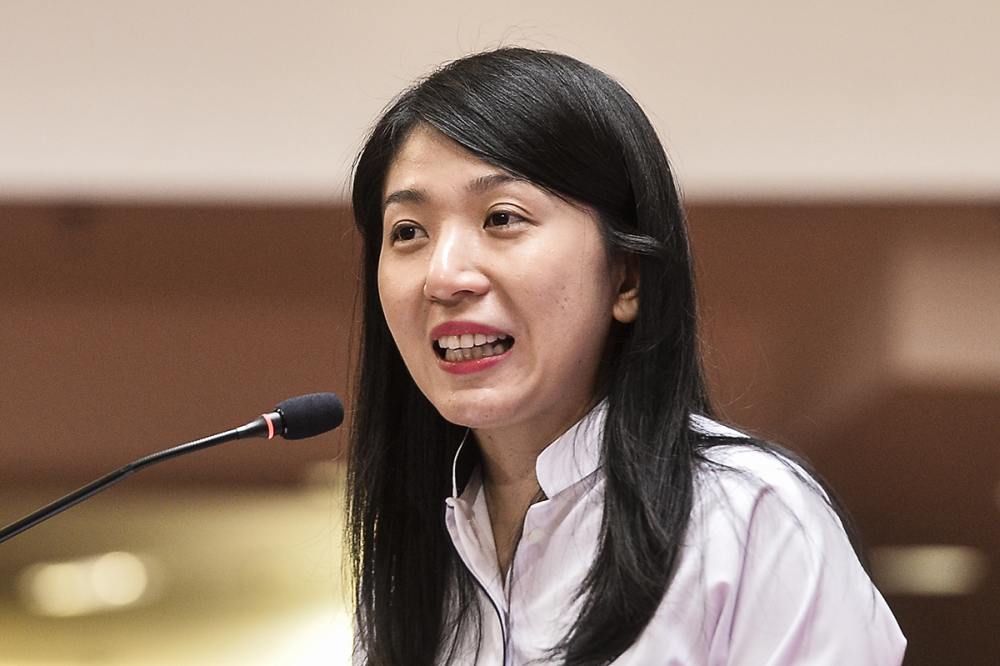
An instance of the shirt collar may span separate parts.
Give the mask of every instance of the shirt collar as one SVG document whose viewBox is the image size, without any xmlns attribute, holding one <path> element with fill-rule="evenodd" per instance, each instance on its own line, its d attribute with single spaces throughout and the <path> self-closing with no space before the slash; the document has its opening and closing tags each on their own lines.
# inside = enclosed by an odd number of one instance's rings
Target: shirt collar
<svg viewBox="0 0 1000 666">
<path fill-rule="evenodd" d="M 603 400 L 582 418 L 543 450 L 536 461 L 536 475 L 541 489 L 547 498 L 551 498 L 596 471 L 600 465 L 603 434 L 607 411 L 607 401 Z M 690 419 L 691 430 L 707 435 L 721 437 L 744 438 L 748 436 L 700 414 L 691 414 Z M 470 430 L 467 429 L 454 456 L 452 470 L 453 497 L 459 497 L 457 473 L 460 457 L 468 441 Z"/>
<path fill-rule="evenodd" d="M 536 461 L 536 475 L 541 489 L 549 499 L 597 470 L 600 463 L 601 443 L 607 408 L 606 401 L 602 401 L 583 417 L 543 450 Z M 468 443 L 470 430 L 466 431 L 453 459 L 452 472 L 453 497 L 459 498 L 458 471 L 461 457 Z M 477 469 L 473 474 L 479 474 Z"/>
<path fill-rule="evenodd" d="M 541 489 L 547 498 L 552 498 L 575 483 L 591 475 L 600 466 L 603 434 L 607 410 L 607 401 L 601 401 L 582 418 L 543 450 L 536 461 L 536 475 Z"/>
<path fill-rule="evenodd" d="M 703 415 L 697 414 L 691 414 L 689 421 L 691 429 L 696 432 L 714 437 L 737 438 L 748 438 L 748 435 L 720 423 Z"/>
</svg>

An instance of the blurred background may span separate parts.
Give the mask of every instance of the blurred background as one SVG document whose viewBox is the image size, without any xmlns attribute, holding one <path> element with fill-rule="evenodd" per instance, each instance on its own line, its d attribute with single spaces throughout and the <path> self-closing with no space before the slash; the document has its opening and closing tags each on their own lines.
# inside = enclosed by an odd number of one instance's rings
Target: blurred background
<svg viewBox="0 0 1000 666">
<path fill-rule="evenodd" d="M 618 77 L 648 111 L 668 148 L 687 198 L 701 290 L 706 356 L 720 411 L 731 421 L 804 452 L 839 491 L 860 527 L 875 576 L 910 642 L 907 665 L 995 664 L 1000 646 L 1000 449 L 1000 67 L 995 38 L 1000 5 L 989 1 L 812 3 L 598 2 L 343 2 L 3 0 L 0 11 L 0 525 L 142 455 L 244 423 L 288 396 L 324 389 L 350 397 L 358 245 L 346 200 L 351 162 L 371 121 L 397 91 L 437 63 L 502 43 L 551 48 L 578 56 Z M 342 664 L 351 643 L 341 564 L 343 432 L 311 440 L 234 443 L 159 465 L 0 546 L 0 666 L 159 664 Z"/>
</svg>

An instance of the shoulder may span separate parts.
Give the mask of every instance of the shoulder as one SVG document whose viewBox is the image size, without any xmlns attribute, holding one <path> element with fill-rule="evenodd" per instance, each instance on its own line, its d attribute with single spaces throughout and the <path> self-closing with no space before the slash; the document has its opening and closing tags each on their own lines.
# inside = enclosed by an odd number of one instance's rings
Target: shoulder
<svg viewBox="0 0 1000 666">
<path fill-rule="evenodd" d="M 732 519 L 750 522 L 763 504 L 783 507 L 786 517 L 794 522 L 797 517 L 813 517 L 830 523 L 839 531 L 843 531 L 843 525 L 822 484 L 791 453 L 758 441 L 743 433 L 702 416 L 692 416 L 691 426 L 695 432 L 725 441 L 701 449 L 701 458 L 694 477 L 695 515 L 722 511 Z"/>
<path fill-rule="evenodd" d="M 623 663 L 725 663 L 734 666 L 792 666 L 805 663 L 821 666 L 899 666 L 906 643 L 889 609 L 861 565 L 840 518 L 820 483 L 792 456 L 703 417 L 692 418 L 692 430 L 716 441 L 700 450 L 700 460 L 694 476 L 694 496 L 690 521 L 675 572 L 656 617 Z"/>
<path fill-rule="evenodd" d="M 748 442 L 715 446 L 704 451 L 704 460 L 696 474 L 696 495 L 701 501 L 709 503 L 724 499 L 739 506 L 756 503 L 766 496 L 774 498 L 794 512 L 808 513 L 822 506 L 825 513 L 832 510 L 827 494 L 820 482 L 788 453 L 753 443 Z"/>
<path fill-rule="evenodd" d="M 693 510 L 689 546 L 716 552 L 724 543 L 742 573 L 775 555 L 779 549 L 784 549 L 785 564 L 799 570 L 823 568 L 849 561 L 852 567 L 860 564 L 842 520 L 823 487 L 805 468 L 783 452 L 753 444 L 749 442 L 743 444 L 725 444 L 708 449 L 695 477 Z M 788 562 L 788 555 L 795 555 L 798 561 Z"/>
<path fill-rule="evenodd" d="M 727 663 L 899 664 L 905 642 L 888 608 L 861 565 L 840 518 L 819 482 L 791 457 L 747 441 L 709 447 L 695 480 L 694 509 L 677 578 L 703 594 L 706 625 L 713 627 L 712 652 L 726 655 Z"/>
</svg>

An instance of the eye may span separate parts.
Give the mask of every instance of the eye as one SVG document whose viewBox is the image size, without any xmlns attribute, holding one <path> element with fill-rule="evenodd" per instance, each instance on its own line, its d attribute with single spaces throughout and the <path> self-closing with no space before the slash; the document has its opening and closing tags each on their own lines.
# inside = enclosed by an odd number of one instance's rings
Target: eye
<svg viewBox="0 0 1000 666">
<path fill-rule="evenodd" d="M 426 237 L 426 232 L 416 224 L 408 222 L 400 222 L 393 227 L 390 233 L 389 238 L 392 243 L 413 241 L 419 238 Z"/>
<path fill-rule="evenodd" d="M 503 229 L 511 227 L 526 221 L 525 218 L 511 211 L 500 210 L 492 212 L 487 216 L 484 226 Z"/>
</svg>

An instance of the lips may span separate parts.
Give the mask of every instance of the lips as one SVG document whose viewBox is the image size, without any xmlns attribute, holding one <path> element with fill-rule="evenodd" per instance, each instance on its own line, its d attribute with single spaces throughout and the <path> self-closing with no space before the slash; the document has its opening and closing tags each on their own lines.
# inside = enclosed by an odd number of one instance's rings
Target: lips
<svg viewBox="0 0 1000 666">
<path fill-rule="evenodd" d="M 442 368 L 449 372 L 462 374 L 483 370 L 496 364 L 506 357 L 514 344 L 514 337 L 498 328 L 474 322 L 452 321 L 440 325 L 431 330 L 432 345 Z"/>
<path fill-rule="evenodd" d="M 452 321 L 443 323 L 433 328 L 430 333 L 430 338 L 435 341 L 444 336 L 470 334 L 497 335 L 501 334 L 511 336 L 508 332 L 498 328 L 470 321 Z"/>
</svg>

